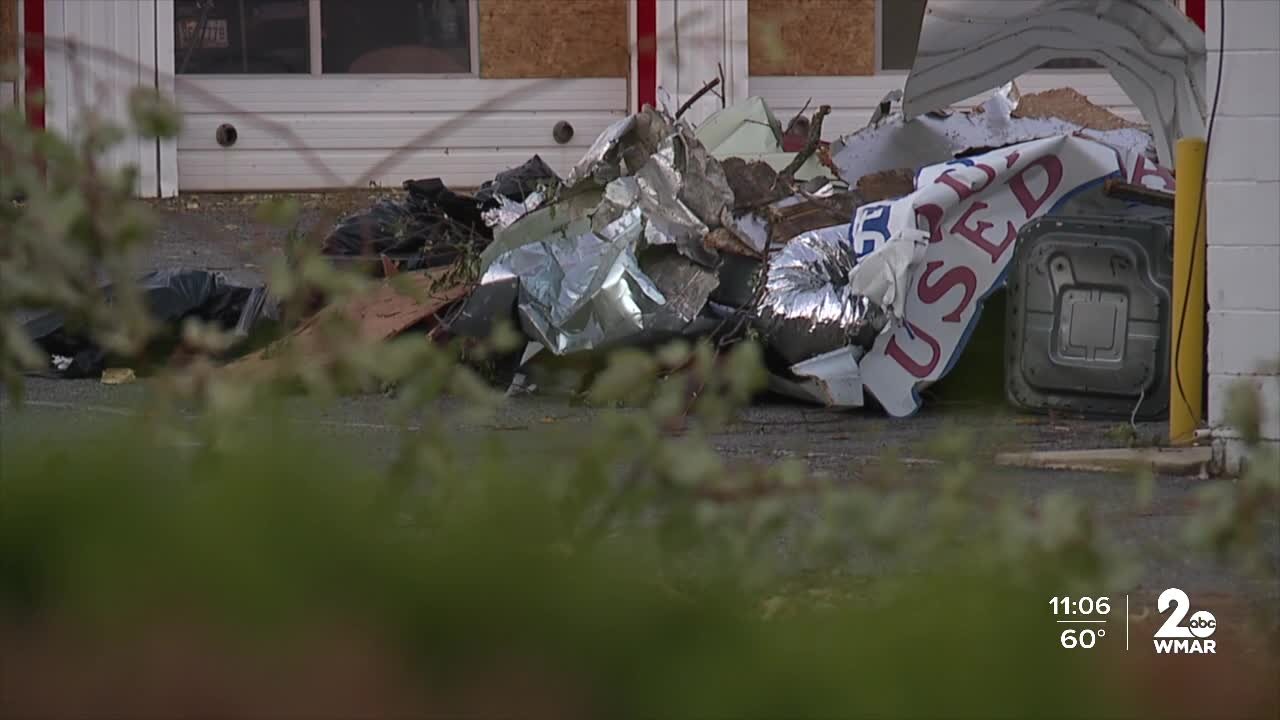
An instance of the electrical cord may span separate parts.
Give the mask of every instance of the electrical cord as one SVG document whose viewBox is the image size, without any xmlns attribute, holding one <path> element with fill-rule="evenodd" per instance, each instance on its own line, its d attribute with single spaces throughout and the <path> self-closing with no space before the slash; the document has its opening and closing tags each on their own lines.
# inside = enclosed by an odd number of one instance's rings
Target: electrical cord
<svg viewBox="0 0 1280 720">
<path fill-rule="evenodd" d="M 1214 89 L 1214 97 L 1208 120 L 1205 145 L 1205 160 L 1196 213 L 1196 221 L 1194 227 L 1190 263 L 1191 269 L 1195 266 L 1197 244 L 1194 239 L 1199 235 L 1200 224 L 1204 221 L 1205 197 L 1207 190 L 1207 182 L 1209 155 L 1221 93 L 1224 62 L 1225 40 L 1225 14 L 1226 0 L 1219 0 L 1219 57 Z M 1188 273 L 1183 291 L 1181 309 L 1177 331 L 1173 338 L 1181 338 L 1186 323 L 1187 307 L 1194 273 Z M 1179 395 L 1191 415 L 1197 415 L 1187 396 L 1178 364 L 1175 361 L 1173 374 Z M 1196 417 L 1197 422 L 1201 419 Z"/>
</svg>

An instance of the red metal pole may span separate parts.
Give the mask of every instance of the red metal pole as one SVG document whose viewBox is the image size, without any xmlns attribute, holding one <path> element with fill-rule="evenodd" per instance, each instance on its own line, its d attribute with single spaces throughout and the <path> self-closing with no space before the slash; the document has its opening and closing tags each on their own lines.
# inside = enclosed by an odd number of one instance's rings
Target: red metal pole
<svg viewBox="0 0 1280 720">
<path fill-rule="evenodd" d="M 1185 0 L 1185 11 L 1189 18 L 1193 20 L 1202 30 L 1206 30 L 1206 0 Z"/>
<path fill-rule="evenodd" d="M 24 0 L 24 62 L 25 66 L 24 89 L 28 121 L 34 127 L 45 128 L 44 102 L 43 97 L 45 89 L 45 45 L 44 41 L 45 21 L 45 0 Z M 42 96 L 37 101 L 36 95 Z"/>
<path fill-rule="evenodd" d="M 657 25 L 657 0 L 637 0 L 636 11 L 637 61 L 637 99 L 640 109 L 647 105 L 657 106 L 657 54 L 658 50 Z"/>
</svg>

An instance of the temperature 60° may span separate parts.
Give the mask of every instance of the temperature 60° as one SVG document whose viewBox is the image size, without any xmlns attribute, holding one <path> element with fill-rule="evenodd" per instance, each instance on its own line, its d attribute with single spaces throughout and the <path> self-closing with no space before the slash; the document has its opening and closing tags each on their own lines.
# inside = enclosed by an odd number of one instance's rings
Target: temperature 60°
<svg viewBox="0 0 1280 720">
<path fill-rule="evenodd" d="M 1087 628 L 1083 629 L 1076 629 L 1072 628 L 1063 631 L 1060 636 L 1060 643 L 1063 648 L 1072 649 L 1078 647 L 1086 649 L 1091 648 L 1095 645 L 1098 638 L 1106 637 L 1106 629 L 1101 629 L 1095 630 Z"/>
</svg>

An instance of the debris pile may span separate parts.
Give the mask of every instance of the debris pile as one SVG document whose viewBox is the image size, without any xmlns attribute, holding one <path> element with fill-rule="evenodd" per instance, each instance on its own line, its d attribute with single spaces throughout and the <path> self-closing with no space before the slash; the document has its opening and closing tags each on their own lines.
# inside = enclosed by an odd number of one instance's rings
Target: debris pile
<svg viewBox="0 0 1280 720">
<path fill-rule="evenodd" d="M 1025 227 L 1046 233 L 1042 218 L 1080 221 L 1071 227 L 1133 227 L 1081 219 L 1118 216 L 1146 223 L 1169 223 L 1174 177 L 1161 163 L 1178 128 L 1197 125 L 1188 101 L 1202 86 L 1195 59 L 1203 54 L 1203 41 L 1168 9 L 1157 9 L 1158 32 L 1178 42 L 1168 58 L 1115 39 L 1142 31 L 1143 18 L 1125 6 L 1096 17 L 1056 2 L 1049 16 L 1025 15 L 1017 8 L 965 2 L 971 26 L 927 15 L 916 65 L 904 89 L 885 96 L 867 126 L 828 145 L 821 138 L 826 105 L 783 126 L 760 97 L 721 110 L 696 127 L 649 106 L 607 128 L 563 179 L 538 157 L 498 175 L 472 196 L 452 192 L 438 179 L 407 181 L 404 201 L 383 201 L 338 223 L 321 248 L 335 262 L 357 263 L 371 274 L 425 273 L 434 286 L 432 299 L 417 306 L 379 296 L 343 311 L 377 325 L 366 336 L 381 339 L 429 321 L 433 332 L 485 338 L 504 320 L 524 333 L 521 368 L 545 354 L 557 356 L 650 344 L 680 336 L 711 336 L 721 347 L 755 331 L 764 342 L 772 390 L 825 405 L 860 406 L 868 394 L 891 416 L 909 415 L 920 406 L 920 391 L 950 372 L 971 334 L 985 298 L 1004 285 Z M 1053 17 L 1069 26 L 1098 22 L 1117 29 L 1111 40 L 1071 33 L 1083 54 L 1118 70 L 1127 89 L 1165 65 L 1180 72 L 1175 106 L 1156 108 L 1145 94 L 1134 97 L 1156 128 L 1129 123 L 1069 88 L 1022 96 L 1010 80 L 1023 65 L 1042 62 L 1060 51 L 1042 35 Z M 1072 284 L 1075 280 L 1021 273 L 1053 287 L 1018 289 L 1048 307 L 1076 308 L 1080 316 L 1046 320 L 1079 335 L 1027 330 L 1036 343 L 1083 342 L 1075 364 L 1153 362 L 1103 352 L 1114 339 L 1096 318 L 1126 316 L 1131 289 Z M 442 289 L 439 282 L 467 260 L 478 260 L 478 273 Z M 938 106 L 1001 83 L 977 108 Z M 1057 350 L 1033 344 L 1021 348 L 1029 366 Z M 995 33 L 989 28 L 1015 21 L 1027 25 L 1026 33 Z M 1079 268 L 1107 267 L 1111 259 L 1090 257 Z M 1108 249 L 1112 239 L 1100 234 L 1084 244 Z M 1154 239 L 1141 252 L 1159 255 Z"/>
<path fill-rule="evenodd" d="M 324 315 L 343 312 L 371 342 L 416 329 L 485 339 L 504 321 L 528 339 L 520 360 L 521 370 L 544 354 L 557 356 L 656 343 L 675 337 L 710 336 L 723 346 L 754 332 L 764 342 L 773 391 L 825 405 L 860 406 L 868 393 L 891 415 L 907 415 L 919 406 L 919 390 L 946 374 L 962 350 L 985 297 L 1003 283 L 1021 227 L 1042 216 L 1094 212 L 1163 212 L 1173 176 L 1155 162 L 1151 134 L 1140 128 L 1098 129 L 1092 119 L 1106 112 L 1070 95 L 1054 94 L 1055 103 L 1029 102 L 1007 85 L 977 108 L 904 119 L 890 97 L 870 125 L 829 145 L 820 141 L 825 105 L 805 120 L 810 134 L 797 153 L 783 150 L 785 130 L 758 97 L 715 114 L 696 129 L 652 107 L 608 127 L 563 180 L 538 157 L 498 175 L 472 196 L 452 191 L 438 179 L 405 181 L 403 200 L 385 200 L 338 222 L 320 246 L 323 255 L 376 277 L 404 274 L 431 287 L 426 300 L 401 295 L 389 284 L 342 307 L 327 307 L 285 339 L 292 351 L 303 351 Z M 191 313 L 247 328 L 263 309 L 263 289 L 231 287 L 221 276 L 181 271 L 147 279 L 149 288 L 200 279 L 202 291 L 180 294 L 182 302 L 157 303 L 157 318 L 169 323 Z M 29 327 L 51 353 L 80 358 L 85 351 L 65 343 L 54 321 L 38 318 Z M 101 372 L 103 358 L 81 358 L 67 374 Z M 269 348 L 235 362 L 241 369 L 259 366 L 274 355 Z M 1017 107 L 1058 113 L 1040 118 L 1018 117 Z M 464 283 L 463 261 L 479 263 Z"/>
</svg>

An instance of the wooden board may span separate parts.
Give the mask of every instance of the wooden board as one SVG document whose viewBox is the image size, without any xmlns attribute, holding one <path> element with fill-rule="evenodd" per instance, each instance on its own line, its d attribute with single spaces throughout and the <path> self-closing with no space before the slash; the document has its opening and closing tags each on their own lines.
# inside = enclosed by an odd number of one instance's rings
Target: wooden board
<svg viewBox="0 0 1280 720">
<path fill-rule="evenodd" d="M 265 348 L 245 356 L 226 366 L 226 371 L 236 373 L 256 373 L 258 377 L 270 377 L 277 372 L 276 357 L 282 354 L 308 358 L 314 352 L 314 357 L 321 362 L 330 357 L 324 350 L 326 340 L 322 328 L 329 317 L 335 314 L 345 314 L 355 325 L 355 338 L 366 343 L 386 341 L 433 315 L 464 296 L 471 290 L 470 286 L 446 280 L 453 267 L 442 267 L 419 273 L 406 274 L 403 279 L 419 297 L 403 294 L 388 281 L 374 287 L 366 294 L 354 297 L 344 304 L 327 306 L 288 335 Z"/>
<path fill-rule="evenodd" d="M 560 78 L 627 77 L 629 69 L 627 0 L 478 0 L 480 73 L 481 78 Z"/>
<path fill-rule="evenodd" d="M 0 0 L 0 65 L 17 61 L 17 51 L 19 32 L 17 25 L 17 4 L 20 0 Z"/>
<path fill-rule="evenodd" d="M 749 0 L 749 74 L 755 76 L 843 76 L 872 75 L 875 71 L 875 0 Z"/>
</svg>

